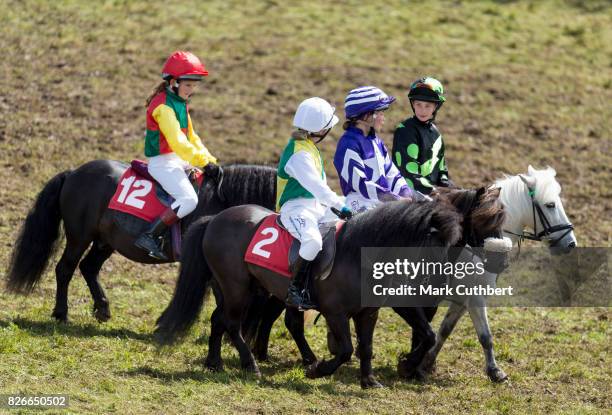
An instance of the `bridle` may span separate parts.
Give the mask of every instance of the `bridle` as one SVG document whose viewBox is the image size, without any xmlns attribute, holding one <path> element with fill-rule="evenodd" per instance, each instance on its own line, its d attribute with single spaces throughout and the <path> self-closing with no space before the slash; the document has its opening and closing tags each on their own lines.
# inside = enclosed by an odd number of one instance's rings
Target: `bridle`
<svg viewBox="0 0 612 415">
<path fill-rule="evenodd" d="M 528 193 L 531 199 L 533 216 L 533 228 L 534 232 L 529 232 L 523 231 L 519 234 L 506 230 L 503 231 L 505 232 L 519 237 L 519 248 L 522 241 L 525 239 L 537 241 L 548 240 L 550 241 L 550 247 L 554 247 L 568 234 L 574 230 L 573 224 L 569 222 L 561 225 L 551 225 L 538 202 L 535 199 L 535 190 L 528 189 Z M 543 228 L 541 232 L 537 232 L 536 213 L 539 218 Z M 555 239 L 551 239 L 551 235 L 561 231 L 565 231 L 562 235 Z"/>
</svg>

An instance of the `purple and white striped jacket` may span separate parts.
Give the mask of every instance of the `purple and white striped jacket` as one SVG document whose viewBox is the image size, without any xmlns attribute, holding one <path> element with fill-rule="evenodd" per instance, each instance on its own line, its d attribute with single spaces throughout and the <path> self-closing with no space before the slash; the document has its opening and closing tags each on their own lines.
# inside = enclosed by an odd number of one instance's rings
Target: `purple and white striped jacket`
<svg viewBox="0 0 612 415">
<path fill-rule="evenodd" d="M 365 137 L 361 130 L 355 127 L 349 127 L 345 132 L 338 143 L 334 159 L 334 165 L 338 173 L 343 193 L 347 198 L 347 203 L 350 207 L 351 198 L 358 201 L 359 206 L 372 206 L 381 201 L 395 199 L 412 196 L 412 190 L 407 184 L 397 168 L 392 162 L 385 146 L 381 139 L 374 134 Z"/>
</svg>

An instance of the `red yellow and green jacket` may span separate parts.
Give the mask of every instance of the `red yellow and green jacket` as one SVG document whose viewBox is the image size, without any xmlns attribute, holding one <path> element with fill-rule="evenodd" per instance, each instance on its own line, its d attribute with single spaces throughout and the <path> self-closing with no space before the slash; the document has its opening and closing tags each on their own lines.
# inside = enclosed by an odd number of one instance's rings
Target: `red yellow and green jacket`
<svg viewBox="0 0 612 415">
<path fill-rule="evenodd" d="M 145 155 L 151 157 L 174 152 L 182 159 L 194 166 L 203 167 L 211 162 L 216 163 L 216 159 L 202 143 L 201 139 L 194 131 L 186 100 L 177 95 L 169 88 L 154 97 L 147 108 L 146 120 Z"/>
</svg>

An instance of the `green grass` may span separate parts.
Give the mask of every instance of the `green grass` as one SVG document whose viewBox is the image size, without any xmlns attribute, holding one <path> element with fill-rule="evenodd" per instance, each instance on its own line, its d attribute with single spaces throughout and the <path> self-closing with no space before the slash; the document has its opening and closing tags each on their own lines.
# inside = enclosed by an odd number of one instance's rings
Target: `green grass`
<svg viewBox="0 0 612 415">
<path fill-rule="evenodd" d="M 582 246 L 612 246 L 610 175 L 611 158 L 612 12 L 607 1 L 471 1 L 419 2 L 392 0 L 381 2 L 225 1 L 156 3 L 137 0 L 88 2 L 81 0 L 47 2 L 0 0 L 0 146 L 0 268 L 5 269 L 15 235 L 38 190 L 55 173 L 96 158 L 129 159 L 142 156 L 143 100 L 156 83 L 165 57 L 175 49 L 190 49 L 204 59 L 211 73 L 190 106 L 196 129 L 219 160 L 275 163 L 290 132 L 293 112 L 303 98 L 320 95 L 340 108 L 350 88 L 373 83 L 399 99 L 389 111 L 383 137 L 390 146 L 393 127 L 410 113 L 406 95 L 408 84 L 420 75 L 430 74 L 444 81 L 448 99 L 437 119 L 445 138 L 449 168 L 453 179 L 467 187 L 489 182 L 504 173 L 519 174 L 530 164 L 556 167 L 567 212 Z M 91 301 L 83 280 L 76 274 L 70 290 L 70 324 L 58 325 L 50 319 L 55 289 L 51 270 L 29 298 L 0 293 L 0 393 L 67 393 L 73 413 L 346 413 L 529 413 L 602 413 L 610 409 L 610 313 L 608 309 L 491 309 L 490 318 L 499 362 L 512 381 L 494 386 L 485 378 L 482 351 L 468 319 L 462 320 L 441 354 L 437 373 L 424 384 L 402 382 L 395 373 L 396 357 L 409 346 L 410 330 L 388 310 L 383 310 L 375 336 L 375 372 L 387 389 L 363 392 L 359 387 L 357 363 L 344 367 L 330 379 L 306 380 L 291 338 L 279 322 L 272 332 L 271 363 L 262 363 L 262 381 L 241 374 L 234 349 L 225 344 L 226 373 L 211 373 L 203 370 L 210 305 L 184 344 L 158 351 L 150 337 L 154 322 L 170 298 L 176 274 L 176 266 L 140 266 L 115 255 L 103 268 L 102 279 L 112 306 L 113 320 L 98 325 L 90 314 Z M 331 161 L 340 127 L 322 144 L 330 184 L 339 189 Z M 307 327 L 307 336 L 319 357 L 326 356 L 324 326 Z"/>
</svg>

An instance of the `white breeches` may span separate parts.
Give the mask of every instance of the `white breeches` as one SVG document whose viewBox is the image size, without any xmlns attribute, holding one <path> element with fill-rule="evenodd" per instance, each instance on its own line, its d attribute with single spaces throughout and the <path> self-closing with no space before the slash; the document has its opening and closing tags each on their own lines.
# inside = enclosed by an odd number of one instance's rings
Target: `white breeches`
<svg viewBox="0 0 612 415">
<path fill-rule="evenodd" d="M 326 215 L 326 209 L 313 199 L 307 199 L 299 198 L 287 202 L 281 207 L 280 214 L 281 222 L 285 226 L 292 236 L 299 240 L 301 244 L 299 254 L 302 258 L 308 261 L 313 261 L 322 248 L 322 237 L 318 228 L 318 224 Z"/>
<path fill-rule="evenodd" d="M 163 188 L 166 192 L 172 196 L 175 200 L 171 206 L 172 210 L 178 208 L 176 213 L 179 218 L 185 217 L 195 209 L 198 203 L 198 197 L 184 170 L 188 164 L 185 162 L 174 153 L 169 153 L 149 158 L 148 170 L 151 175 Z"/>
</svg>

